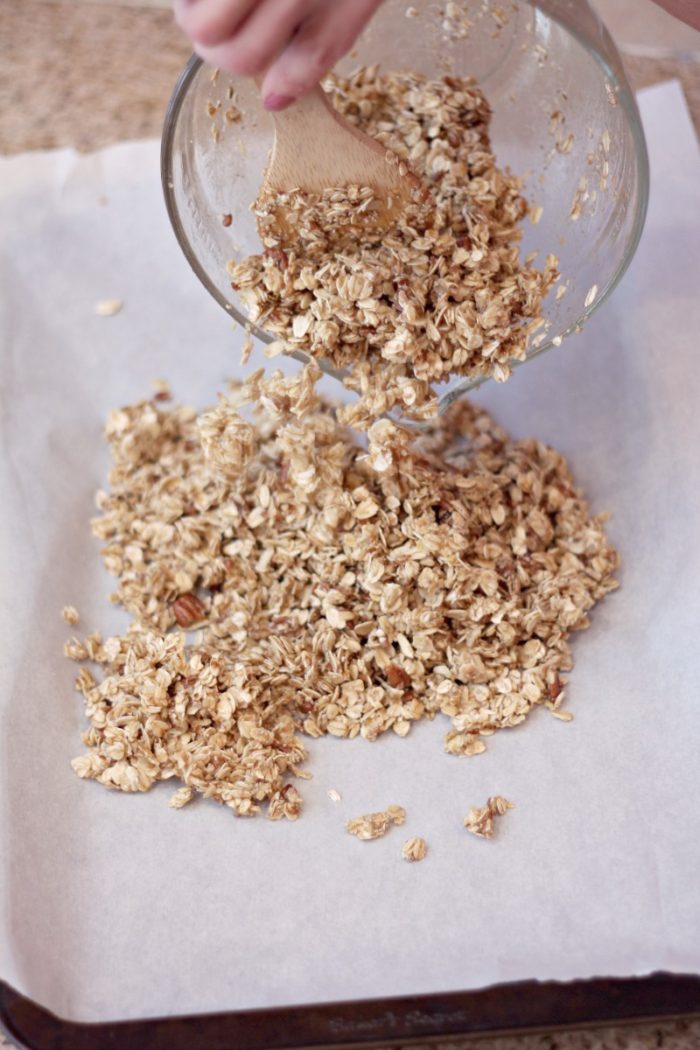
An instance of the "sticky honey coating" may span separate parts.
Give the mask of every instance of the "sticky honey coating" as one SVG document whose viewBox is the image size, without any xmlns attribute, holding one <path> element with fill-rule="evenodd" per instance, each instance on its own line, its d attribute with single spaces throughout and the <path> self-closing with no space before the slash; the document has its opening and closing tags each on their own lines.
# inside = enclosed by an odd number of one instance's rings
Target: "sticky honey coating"
<svg viewBox="0 0 700 1050">
<path fill-rule="evenodd" d="M 453 376 L 508 378 L 513 362 L 525 357 L 531 335 L 543 325 L 541 303 L 558 276 L 556 256 L 548 255 L 541 270 L 520 258 L 521 224 L 528 211 L 520 178 L 499 168 L 489 142 L 490 106 L 473 79 L 453 77 L 430 80 L 416 73 L 380 74 L 376 68 L 364 68 L 349 78 L 331 77 L 325 84 L 336 107 L 345 117 L 386 146 L 388 158 L 417 177 L 418 187 L 398 209 L 370 187 L 350 186 L 313 194 L 292 189 L 285 193 L 262 193 L 254 208 L 264 250 L 228 267 L 232 283 L 254 322 L 283 340 L 288 350 L 300 350 L 350 372 L 346 386 L 361 396 L 343 411 L 344 422 L 365 429 L 381 414 L 394 409 L 415 420 L 436 413 L 435 385 Z"/>
</svg>

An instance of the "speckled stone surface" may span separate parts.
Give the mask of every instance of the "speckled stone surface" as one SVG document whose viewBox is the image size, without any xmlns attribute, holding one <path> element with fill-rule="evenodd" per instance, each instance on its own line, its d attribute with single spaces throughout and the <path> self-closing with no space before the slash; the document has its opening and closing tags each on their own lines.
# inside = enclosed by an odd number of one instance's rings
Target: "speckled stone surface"
<svg viewBox="0 0 700 1050">
<path fill-rule="evenodd" d="M 122 139 L 158 136 L 170 92 L 190 49 L 167 10 L 67 2 L 49 3 L 33 0 L 0 0 L 0 153 L 14 153 L 30 149 L 74 146 L 84 151 L 96 149 Z"/>
<path fill-rule="evenodd" d="M 165 107 L 178 73 L 190 50 L 167 9 L 110 3 L 34 0 L 0 0 L 0 152 L 11 153 L 32 149 L 72 145 L 82 150 L 95 150 L 120 139 L 159 136 Z M 682 81 L 700 131 L 700 62 L 631 57 L 626 61 L 635 88 L 678 75 Z"/>
<path fill-rule="evenodd" d="M 67 0 L 0 0 L 0 153 L 71 146 L 88 152 L 122 139 L 159 136 L 169 94 L 190 49 L 166 10 L 138 6 L 138 0 L 126 4 L 77 2 Z M 442 1050 L 456 1050 L 460 1047 L 480 1050 L 700 1050 L 700 1019 L 511 1038 L 477 1039 L 465 1044 L 442 1044 Z M 633 87 L 642 87 L 677 75 L 683 83 L 695 122 L 700 133 L 700 63 L 694 61 L 625 57 Z"/>
</svg>

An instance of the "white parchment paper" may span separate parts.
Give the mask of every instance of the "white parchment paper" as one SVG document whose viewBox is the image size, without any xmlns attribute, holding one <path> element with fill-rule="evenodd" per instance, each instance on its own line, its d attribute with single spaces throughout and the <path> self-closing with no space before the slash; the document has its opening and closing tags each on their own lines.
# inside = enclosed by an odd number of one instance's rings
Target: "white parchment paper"
<svg viewBox="0 0 700 1050">
<path fill-rule="evenodd" d="M 126 622 L 105 600 L 111 588 L 88 528 L 94 490 L 104 482 L 107 459 L 100 428 L 110 408 L 146 395 L 153 376 L 170 377 L 177 397 L 204 407 L 237 369 L 241 336 L 189 272 L 170 231 L 159 192 L 157 143 L 125 144 L 85 158 L 66 151 L 0 160 L 0 336 L 1 342 L 0 579 L 0 976 L 64 1017 L 91 1020 L 472 988 L 506 980 L 700 970 L 700 817 L 698 808 L 700 684 L 700 156 L 679 87 L 673 84 L 644 92 L 641 101 L 654 170 L 651 209 L 642 245 L 622 288 L 582 335 L 519 371 L 506 386 L 488 385 L 478 396 L 514 434 L 548 440 L 568 456 L 595 509 L 613 512 L 610 530 L 623 556 L 622 588 L 594 611 L 592 629 L 577 636 L 568 704 L 576 720 L 566 725 L 540 710 L 518 729 L 496 734 L 484 756 L 457 760 L 442 753 L 443 721 L 418 726 L 406 740 L 310 741 L 312 781 L 302 787 L 307 805 L 298 824 L 238 819 L 214 804 L 198 803 L 179 813 L 167 808 L 170 784 L 141 797 L 110 793 L 73 775 L 68 760 L 81 751 L 82 698 L 72 690 L 75 668 L 62 658 L 64 603 L 77 604 L 86 627 L 111 632 Z M 408 823 L 372 844 L 345 835 L 345 819 L 395 802 L 406 807 Z M 463 814 L 496 792 L 517 804 L 490 843 L 465 834 Z M 410 835 L 424 835 L 431 851 L 422 864 L 401 861 L 401 844 Z M 107 319 L 93 314 L 96 301 L 122 298 L 123 312 Z"/>
</svg>

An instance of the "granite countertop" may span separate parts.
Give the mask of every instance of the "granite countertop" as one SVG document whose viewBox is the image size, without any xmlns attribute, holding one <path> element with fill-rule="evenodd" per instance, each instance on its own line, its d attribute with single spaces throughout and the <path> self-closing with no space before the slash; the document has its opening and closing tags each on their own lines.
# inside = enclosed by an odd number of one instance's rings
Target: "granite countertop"
<svg viewBox="0 0 700 1050">
<path fill-rule="evenodd" d="M 167 9 L 121 5 L 107 2 L 77 3 L 73 0 L 1 0 L 0 15 L 0 153 L 73 145 L 82 150 L 94 150 L 122 139 L 159 136 L 166 104 L 177 76 L 190 50 Z M 637 88 L 676 76 L 681 79 L 700 133 L 700 61 L 630 57 L 625 60 L 633 87 Z"/>
<path fill-rule="evenodd" d="M 0 154 L 67 146 L 90 151 L 124 139 L 159 136 L 166 104 L 180 69 L 190 52 L 186 41 L 176 27 L 168 10 L 107 2 L 79 3 L 71 0 L 0 0 Z M 462 1046 L 471 1050 L 646 1050 L 653 1047 L 668 1050 L 700 1050 L 700 1019 L 521 1037 L 472 1040 Z M 700 134 L 700 63 L 690 55 L 683 59 L 624 56 L 632 85 L 637 88 L 677 76 L 682 81 L 695 123 Z M 460 1044 L 450 1044 L 449 1050 L 459 1050 Z"/>
</svg>

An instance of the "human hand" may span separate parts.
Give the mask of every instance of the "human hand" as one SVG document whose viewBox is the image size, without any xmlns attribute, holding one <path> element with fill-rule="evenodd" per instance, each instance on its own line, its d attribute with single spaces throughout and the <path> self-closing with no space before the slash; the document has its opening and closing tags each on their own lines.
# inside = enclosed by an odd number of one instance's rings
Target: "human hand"
<svg viewBox="0 0 700 1050">
<path fill-rule="evenodd" d="M 264 104 L 268 110 L 281 110 L 312 89 L 337 60 L 349 50 L 366 23 L 382 0 L 173 0 L 176 20 L 193 42 L 197 53 L 210 64 L 241 76 L 264 76 L 261 89 Z"/>
<path fill-rule="evenodd" d="M 684 21 L 695 28 L 700 30 L 700 0 L 656 0 L 657 3 L 674 16 Z"/>
</svg>

